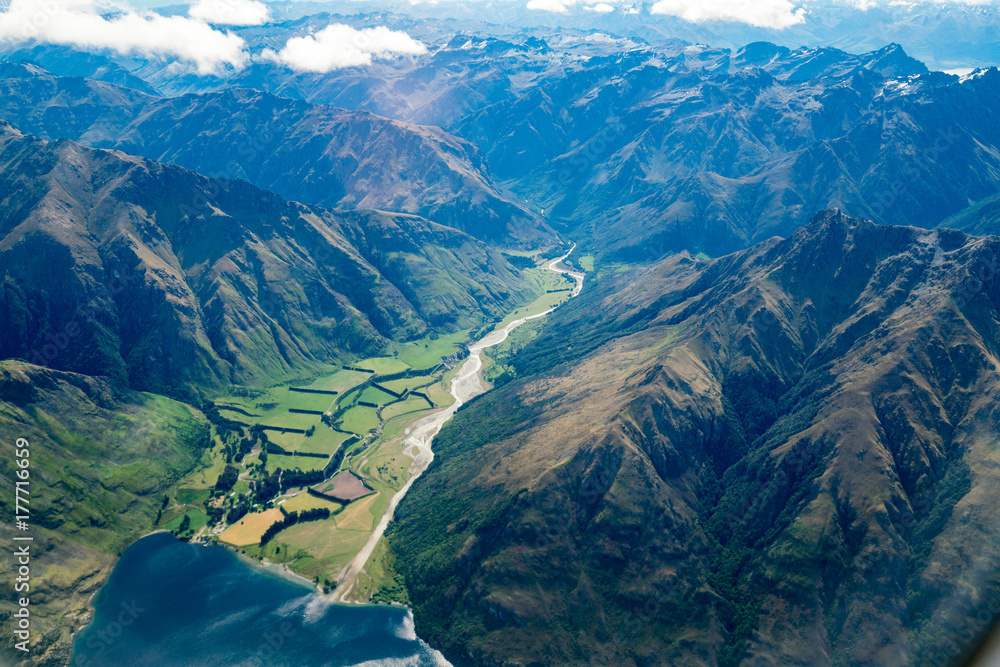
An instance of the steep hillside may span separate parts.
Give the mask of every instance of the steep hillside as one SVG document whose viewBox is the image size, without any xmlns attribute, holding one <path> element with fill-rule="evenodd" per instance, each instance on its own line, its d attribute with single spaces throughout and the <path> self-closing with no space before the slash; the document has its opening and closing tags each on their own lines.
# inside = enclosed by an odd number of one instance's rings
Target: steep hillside
<svg viewBox="0 0 1000 667">
<path fill-rule="evenodd" d="M 225 384 L 302 374 L 318 364 L 380 349 L 388 339 L 408 340 L 432 331 L 454 331 L 497 318 L 532 294 L 519 273 L 496 252 L 462 232 L 412 216 L 377 212 L 334 212 L 293 203 L 241 181 L 212 180 L 182 169 L 114 152 L 89 149 L 68 141 L 46 143 L 0 126 L 0 323 L 0 358 L 17 357 L 54 368 L 120 379 L 137 388 L 182 396 Z"/>
<path fill-rule="evenodd" d="M 109 141 L 121 133 L 131 117 L 157 99 L 137 91 L 94 80 L 75 77 L 55 77 L 39 67 L 28 62 L 0 62 L 0 120 L 6 120 L 24 131 L 52 138 L 71 138 L 86 142 Z"/>
<path fill-rule="evenodd" d="M 535 247 L 554 242 L 553 235 L 536 214 L 528 212 L 495 185 L 484 161 L 473 146 L 439 129 L 395 121 L 370 114 L 292 100 L 250 90 L 235 90 L 169 99 L 151 97 L 104 82 L 54 76 L 29 63 L 0 63 L 0 84 L 6 101 L 0 104 L 0 117 L 22 130 L 49 139 L 69 138 L 95 147 L 110 148 L 191 169 L 208 176 L 244 180 L 292 200 L 329 207 L 378 209 L 412 213 L 491 241 Z"/>
<path fill-rule="evenodd" d="M 999 73 L 996 68 L 965 79 L 929 72 L 895 46 L 864 56 L 851 56 L 832 49 L 791 50 L 754 43 L 737 52 L 693 46 L 676 53 L 661 54 L 642 48 L 594 59 L 570 73 L 478 111 L 452 129 L 482 148 L 499 179 L 547 212 L 551 220 L 577 230 L 572 234 L 598 251 L 622 259 L 656 259 L 668 252 L 684 249 L 716 256 L 737 250 L 776 234 L 788 235 L 816 210 L 832 206 L 885 223 L 932 227 L 974 202 L 1000 192 Z"/>
<path fill-rule="evenodd" d="M 14 43 L 0 49 L 3 59 L 11 63 L 29 62 L 62 77 L 79 77 L 114 84 L 145 94 L 156 96 L 161 94 L 145 80 L 132 73 L 126 66 L 135 66 L 127 58 L 123 65 L 114 60 L 122 55 L 111 52 L 101 53 L 94 51 L 88 52 L 64 45 L 46 44 L 23 45 Z"/>
<path fill-rule="evenodd" d="M 1000 192 L 1000 73 L 994 67 L 961 77 L 930 71 L 896 44 L 854 55 L 832 48 L 788 48 L 760 41 L 735 50 L 663 40 L 651 43 L 609 35 L 538 29 L 499 35 L 437 35 L 428 55 L 319 74 L 296 73 L 271 63 L 256 63 L 232 79 L 212 83 L 209 87 L 245 86 L 269 91 L 281 97 L 239 89 L 157 102 L 137 115 L 121 136 L 101 144 L 208 173 L 240 177 L 292 199 L 331 205 L 372 207 L 412 212 L 485 238 L 530 246 L 547 236 L 537 214 L 588 249 L 614 261 L 653 261 L 681 249 L 717 257 L 798 228 L 817 210 L 832 206 L 883 223 L 934 227 Z M 317 27 L 330 17 L 301 18 L 297 28 Z M 419 30 L 423 23 L 395 17 L 397 28 Z M 23 76 L 18 81 L 32 96 L 32 83 Z"/>
<path fill-rule="evenodd" d="M 968 643 L 989 627 L 1000 578 L 998 411 L 994 397 L 1000 389 L 1000 285 L 996 280 L 1000 238 L 878 225 L 829 211 L 786 240 L 772 239 L 743 252 L 703 263 L 680 253 L 644 271 L 603 278 L 563 309 L 514 361 L 519 377 L 466 407 L 435 441 L 436 460 L 400 508 L 389 539 L 416 609 L 417 629 L 458 664 L 554 664 L 677 665 L 681 664 L 890 665 L 952 663 Z"/>
<path fill-rule="evenodd" d="M 15 478 L 16 442 L 21 437 L 29 442 L 30 497 L 31 574 L 32 656 L 36 665 L 63 665 L 69 662 L 70 634 L 84 622 L 90 599 L 109 574 L 117 556 L 133 541 L 152 529 L 163 498 L 173 485 L 201 463 L 210 429 L 202 416 L 187 406 L 162 397 L 127 390 L 104 380 L 45 369 L 13 361 L 0 361 L 0 456 L 0 474 L 5 482 L 0 508 L 7 516 L 14 517 L 12 484 Z M 6 619 L 16 609 L 9 595 L 0 600 L 0 615 Z M 13 655 L 12 635 L 6 636 L 0 651 L 7 660 Z M 12 522 L 5 522 L 2 535 L 8 544 L 14 544 Z M 0 564 L 0 572 L 13 581 L 12 558 Z"/>
<path fill-rule="evenodd" d="M 549 223 L 612 260 L 652 261 L 682 249 L 716 256 L 742 249 L 776 234 L 788 235 L 817 211 L 832 206 L 882 222 L 932 228 L 969 205 L 1000 193 L 1000 74 L 994 67 L 963 78 L 930 71 L 895 44 L 857 55 L 831 48 L 787 48 L 760 41 L 735 50 L 660 40 L 655 44 L 603 34 L 581 35 L 552 29 L 549 36 L 460 34 L 415 61 L 383 62 L 363 70 L 344 69 L 324 74 L 295 73 L 269 64 L 253 65 L 237 81 L 282 94 L 441 126 L 478 146 L 499 181 L 544 214 Z"/>
</svg>

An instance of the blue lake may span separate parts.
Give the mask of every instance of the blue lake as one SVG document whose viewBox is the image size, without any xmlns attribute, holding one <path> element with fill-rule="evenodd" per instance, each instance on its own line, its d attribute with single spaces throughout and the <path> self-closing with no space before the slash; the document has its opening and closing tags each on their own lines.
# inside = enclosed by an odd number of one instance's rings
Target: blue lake
<svg viewBox="0 0 1000 667">
<path fill-rule="evenodd" d="M 363 665 L 367 667 L 446 666 L 450 663 L 415 636 L 411 614 L 406 609 L 391 607 L 353 607 L 330 605 L 305 586 L 261 571 L 222 547 L 185 544 L 166 533 L 147 536 L 127 549 L 95 599 L 95 619 L 75 637 L 73 666 L 238 666 L 265 665 L 302 667 Z"/>
</svg>

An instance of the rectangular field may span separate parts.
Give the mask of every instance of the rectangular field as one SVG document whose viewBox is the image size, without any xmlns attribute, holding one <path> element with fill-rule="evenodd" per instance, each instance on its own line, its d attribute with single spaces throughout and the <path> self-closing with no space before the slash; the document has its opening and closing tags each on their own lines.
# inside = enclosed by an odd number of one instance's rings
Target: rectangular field
<svg viewBox="0 0 1000 667">
<path fill-rule="evenodd" d="M 372 376 L 368 373 L 345 370 L 341 370 L 337 372 L 320 378 L 309 384 L 303 385 L 295 385 L 306 388 L 333 391 L 337 391 L 342 393 L 363 382 Z M 336 397 L 330 396 L 331 399 Z"/>
<path fill-rule="evenodd" d="M 343 429 L 361 435 L 367 434 L 378 426 L 378 420 L 374 409 L 361 406 L 350 408 L 343 416 Z"/>
<path fill-rule="evenodd" d="M 220 540 L 236 546 L 245 546 L 259 543 L 262 536 L 270 526 L 283 519 L 283 515 L 279 509 L 273 508 L 268 511 L 245 515 L 240 521 L 226 529 L 220 536 Z"/>
<path fill-rule="evenodd" d="M 288 451 L 294 451 L 301 447 L 305 438 L 304 434 L 286 433 L 271 431 L 266 431 L 268 441 L 279 446 Z"/>
<path fill-rule="evenodd" d="M 324 424 L 320 424 L 316 428 L 314 435 L 310 437 L 300 436 L 300 440 L 294 448 L 285 448 L 289 451 L 293 451 L 309 453 L 318 453 L 332 455 L 336 450 L 349 436 L 346 434 L 334 431 Z"/>
<path fill-rule="evenodd" d="M 269 454 L 267 460 L 267 470 L 270 474 L 280 467 L 284 470 L 298 469 L 307 472 L 324 468 L 328 462 L 327 458 L 295 456 L 289 456 L 274 454 Z"/>
<path fill-rule="evenodd" d="M 326 412 L 337 399 L 339 395 L 323 394 L 312 394 L 289 391 L 287 406 L 290 408 Z"/>
<path fill-rule="evenodd" d="M 387 406 L 382 409 L 382 416 L 385 421 L 404 414 L 430 409 L 430 405 L 423 398 L 417 397 L 410 397 L 405 401 Z"/>
<path fill-rule="evenodd" d="M 364 360 L 353 364 L 355 367 L 374 370 L 377 375 L 382 375 L 398 373 L 411 369 L 408 364 L 394 357 L 378 357 Z"/>
<path fill-rule="evenodd" d="M 374 387 L 369 386 L 363 391 L 359 399 L 361 401 L 378 405 L 383 405 L 396 399 L 389 394 Z"/>
<path fill-rule="evenodd" d="M 283 427 L 304 430 L 320 422 L 321 416 L 317 415 L 286 412 L 281 413 L 273 413 L 260 422 L 266 426 Z"/>
</svg>

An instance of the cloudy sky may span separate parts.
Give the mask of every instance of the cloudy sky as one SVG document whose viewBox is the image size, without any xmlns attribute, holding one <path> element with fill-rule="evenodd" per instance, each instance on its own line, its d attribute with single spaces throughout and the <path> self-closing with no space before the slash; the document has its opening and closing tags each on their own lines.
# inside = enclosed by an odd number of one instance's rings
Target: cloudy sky
<svg viewBox="0 0 1000 667">
<path fill-rule="evenodd" d="M 176 0 L 67 0 L 0 0 L 0 43 L 15 43 L 31 40 L 89 49 L 110 49 L 118 52 L 173 57 L 190 64 L 203 75 L 227 68 L 241 69 L 254 59 L 274 61 L 302 71 L 327 71 L 340 67 L 365 65 L 376 59 L 425 53 L 427 47 L 407 34 L 383 28 L 356 29 L 335 23 L 312 34 L 290 38 L 282 48 L 251 54 L 244 39 L 233 32 L 233 27 L 262 25 L 270 19 L 270 9 L 257 0 L 196 0 L 183 15 L 161 16 L 143 8 L 153 5 L 176 4 Z M 781 31 L 804 22 L 815 0 L 656 0 L 646 6 L 650 14 L 671 16 L 694 22 L 728 21 Z M 637 0 L 494 0 L 500 2 L 520 3 L 526 11 L 558 17 L 584 11 L 599 14 L 640 12 Z M 999 0 L 881 0 L 897 6 L 918 3 L 996 4 Z M 880 0 L 839 0 L 862 11 L 877 4 Z M 374 5 L 358 0 L 359 12 Z M 413 3 L 434 2 L 438 0 L 408 0 Z"/>
<path fill-rule="evenodd" d="M 403 55 L 416 55 L 426 52 L 426 47 L 404 33 L 378 28 L 357 30 L 345 25 L 333 24 L 313 34 L 290 39 L 283 48 L 251 55 L 244 39 L 233 32 L 232 27 L 262 25 L 270 20 L 270 8 L 256 0 L 198 0 L 190 5 L 186 15 L 163 16 L 122 0 L 0 0 L 0 42 L 13 43 L 32 41 L 73 46 L 82 49 L 109 49 L 121 53 L 174 57 L 191 64 L 202 74 L 214 73 L 223 68 L 243 68 L 254 58 L 279 62 L 301 71 L 328 71 L 336 68 L 369 64 L 373 59 Z"/>
</svg>

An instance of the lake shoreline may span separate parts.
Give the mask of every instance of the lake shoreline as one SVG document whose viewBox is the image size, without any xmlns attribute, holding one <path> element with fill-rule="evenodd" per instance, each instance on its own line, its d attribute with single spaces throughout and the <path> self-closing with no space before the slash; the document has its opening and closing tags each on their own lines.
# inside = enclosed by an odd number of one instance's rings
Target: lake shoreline
<svg viewBox="0 0 1000 667">
<path fill-rule="evenodd" d="M 447 661 L 416 634 L 412 609 L 403 605 L 331 604 L 300 576 L 293 576 L 271 563 L 263 564 L 217 544 L 187 542 L 161 530 L 136 540 L 123 553 L 98 597 L 92 598 L 93 614 L 90 622 L 74 634 L 70 664 L 87 664 L 95 667 L 137 663 L 152 667 L 184 664 L 191 653 L 211 657 L 213 664 L 268 664 L 292 667 L 304 664 L 328 664 L 328 656 L 336 655 L 335 665 L 372 664 L 386 667 L 404 659 L 405 664 L 448 665 Z"/>
</svg>

